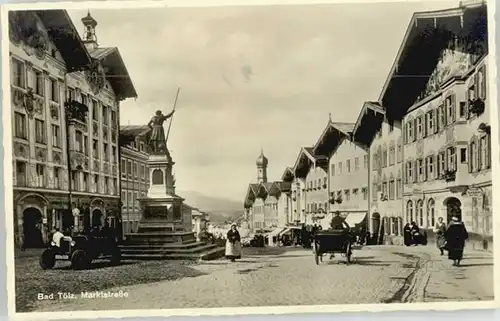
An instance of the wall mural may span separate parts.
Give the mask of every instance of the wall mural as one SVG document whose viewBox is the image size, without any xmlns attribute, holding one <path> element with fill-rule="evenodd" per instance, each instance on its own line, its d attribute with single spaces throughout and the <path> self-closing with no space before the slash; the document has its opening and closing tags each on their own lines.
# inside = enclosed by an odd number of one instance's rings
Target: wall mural
<svg viewBox="0 0 500 321">
<path fill-rule="evenodd" d="M 93 60 L 92 62 L 85 71 L 85 77 L 93 93 L 96 95 L 102 90 L 105 84 L 105 75 L 104 70 L 99 61 L 97 60 Z"/>
<path fill-rule="evenodd" d="M 435 68 L 429 79 L 426 87 L 417 99 L 417 102 L 423 99 L 429 95 L 439 90 L 441 85 L 452 77 L 462 75 L 472 67 L 486 52 L 486 43 L 479 41 L 472 41 L 466 38 L 465 39 L 456 37 L 450 41 L 442 52 Z"/>
<path fill-rule="evenodd" d="M 12 43 L 18 46 L 22 46 L 27 55 L 31 55 L 33 54 L 40 59 L 44 59 L 47 50 L 49 46 L 49 42 L 47 32 L 46 32 L 34 13 L 27 11 L 9 11 L 9 36 Z"/>
</svg>

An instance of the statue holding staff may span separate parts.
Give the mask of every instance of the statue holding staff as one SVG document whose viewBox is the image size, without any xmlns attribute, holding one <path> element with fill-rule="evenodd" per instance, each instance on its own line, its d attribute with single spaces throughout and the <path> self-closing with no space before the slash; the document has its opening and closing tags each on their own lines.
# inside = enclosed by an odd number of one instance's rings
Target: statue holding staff
<svg viewBox="0 0 500 321">
<path fill-rule="evenodd" d="M 149 141 L 149 149 L 152 154 L 164 154 L 169 155 L 163 124 L 166 120 L 172 117 L 175 111 L 175 110 L 166 115 L 163 115 L 162 111 L 158 110 L 152 118 L 148 124 L 149 128 L 151 129 L 151 133 Z"/>
</svg>

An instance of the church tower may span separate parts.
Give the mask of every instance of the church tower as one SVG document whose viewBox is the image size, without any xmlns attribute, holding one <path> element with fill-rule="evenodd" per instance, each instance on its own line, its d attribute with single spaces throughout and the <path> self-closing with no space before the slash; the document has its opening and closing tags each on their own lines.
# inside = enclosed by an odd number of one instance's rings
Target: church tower
<svg viewBox="0 0 500 321">
<path fill-rule="evenodd" d="M 260 183 L 266 183 L 267 181 L 267 171 L 268 159 L 264 156 L 263 151 L 262 149 L 261 151 L 261 155 L 257 158 L 256 162 L 257 168 L 257 182 Z"/>
<path fill-rule="evenodd" d="M 94 50 L 98 47 L 96 33 L 95 34 L 95 29 L 97 25 L 97 21 L 90 15 L 90 11 L 89 11 L 86 17 L 82 18 L 81 20 L 84 26 L 84 31 L 83 35 L 82 40 L 86 47 L 90 52 Z"/>
</svg>

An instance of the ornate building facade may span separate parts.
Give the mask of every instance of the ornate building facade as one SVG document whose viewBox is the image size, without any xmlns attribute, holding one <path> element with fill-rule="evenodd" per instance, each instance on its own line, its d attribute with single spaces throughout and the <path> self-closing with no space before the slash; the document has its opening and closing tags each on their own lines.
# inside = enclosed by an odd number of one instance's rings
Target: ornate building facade
<svg viewBox="0 0 500 321">
<path fill-rule="evenodd" d="M 81 38 L 65 10 L 46 10 L 42 11 L 10 11 L 9 16 L 13 151 L 14 222 L 16 243 L 28 247 L 41 247 L 46 240 L 50 229 L 55 226 L 67 232 L 77 232 L 107 222 L 119 232 L 121 228 L 118 135 L 119 105 L 122 100 L 137 96 L 117 48 L 98 48 L 95 36 L 96 21 L 89 15 L 82 19 L 84 26 L 84 41 Z M 113 75 L 123 75 L 120 79 Z"/>
<path fill-rule="evenodd" d="M 121 175 L 121 192 L 122 210 L 123 230 L 125 234 L 137 232 L 139 222 L 142 216 L 142 212 L 138 198 L 145 197 L 149 186 L 149 170 L 147 164 L 149 154 L 147 149 L 148 135 L 151 129 L 147 126 L 138 126 L 130 125 L 120 127 L 120 137 Z"/>
</svg>

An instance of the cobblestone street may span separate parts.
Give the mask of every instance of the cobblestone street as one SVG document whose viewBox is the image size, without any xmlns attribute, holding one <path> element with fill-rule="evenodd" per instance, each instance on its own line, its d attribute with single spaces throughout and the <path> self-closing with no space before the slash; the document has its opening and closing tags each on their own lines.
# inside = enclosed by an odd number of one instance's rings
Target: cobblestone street
<svg viewBox="0 0 500 321">
<path fill-rule="evenodd" d="M 201 263 L 194 268 L 205 274 L 198 277 L 186 278 L 178 280 L 130 286 L 111 290 L 122 290 L 128 292 L 128 298 L 114 299 L 76 299 L 68 301 L 40 301 L 36 307 L 36 311 L 86 310 L 186 308 L 297 305 L 411 302 L 434 301 L 438 300 L 493 299 L 492 260 L 485 255 L 472 254 L 469 259 L 464 259 L 464 267 L 452 268 L 447 259 L 436 254 L 432 247 L 407 248 L 378 246 L 364 248 L 356 252 L 353 264 L 347 266 L 343 257 L 337 256 L 331 260 L 327 258 L 319 266 L 315 265 L 311 251 L 297 250 L 278 255 L 257 255 L 247 256 L 235 263 L 220 260 Z M 472 276 L 481 274 L 481 281 Z"/>
</svg>

